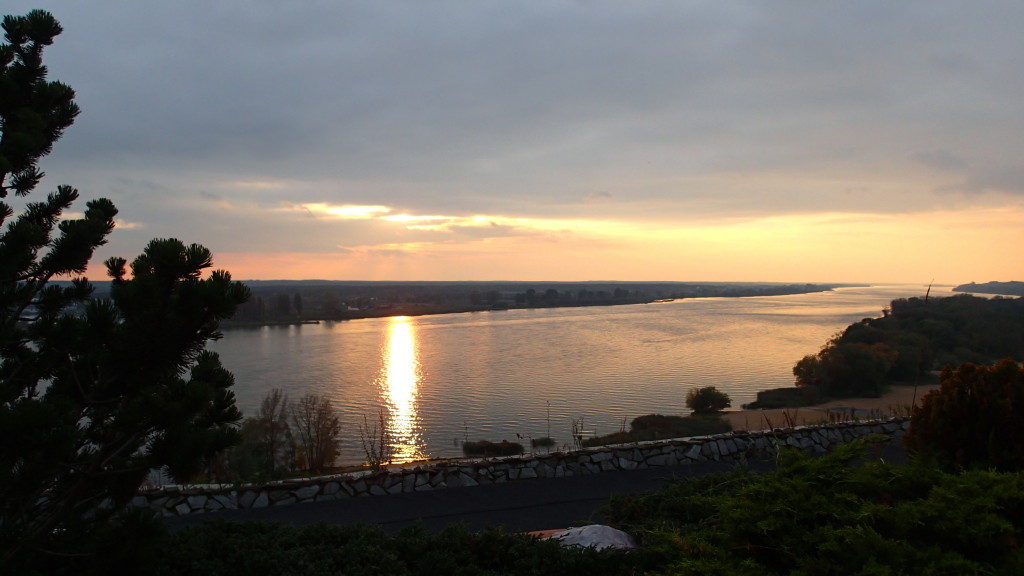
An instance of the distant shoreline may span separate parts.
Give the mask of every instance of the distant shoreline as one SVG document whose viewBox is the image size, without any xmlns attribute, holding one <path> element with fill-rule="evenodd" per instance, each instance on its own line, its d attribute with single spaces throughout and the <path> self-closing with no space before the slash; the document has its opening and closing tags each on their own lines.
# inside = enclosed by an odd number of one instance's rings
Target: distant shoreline
<svg viewBox="0 0 1024 576">
<path fill-rule="evenodd" d="M 567 304 L 536 305 L 503 304 L 498 306 L 484 304 L 474 305 L 396 304 L 385 308 L 362 310 L 343 311 L 331 317 L 306 318 L 291 320 L 243 321 L 229 320 L 221 323 L 221 329 L 250 328 L 269 326 L 291 326 L 363 319 L 408 316 L 419 316 L 484 312 L 501 312 L 511 310 L 525 310 L 614 306 L 661 303 L 700 298 L 745 298 L 769 296 L 780 296 L 826 292 L 842 287 L 869 286 L 866 284 L 826 284 L 821 285 L 805 285 L 798 289 L 781 290 L 764 293 L 763 289 L 750 288 L 746 294 L 743 288 L 733 288 L 729 293 L 692 295 L 669 298 L 660 298 L 656 297 L 624 300 L 606 300 Z"/>
</svg>

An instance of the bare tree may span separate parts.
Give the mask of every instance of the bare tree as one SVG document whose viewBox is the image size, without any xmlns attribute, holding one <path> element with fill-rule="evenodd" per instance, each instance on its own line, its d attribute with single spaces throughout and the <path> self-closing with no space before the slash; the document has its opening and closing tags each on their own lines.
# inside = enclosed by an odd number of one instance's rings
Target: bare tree
<svg viewBox="0 0 1024 576">
<path fill-rule="evenodd" d="M 385 413 L 382 407 L 378 412 L 377 423 L 371 426 L 364 413 L 360 437 L 367 462 L 372 470 L 379 470 L 391 462 L 392 456 L 391 434 L 388 430 Z"/>
<path fill-rule="evenodd" d="M 334 464 L 338 453 L 340 430 L 339 418 L 326 397 L 308 394 L 289 406 L 293 428 L 292 432 L 297 442 L 298 454 L 301 463 L 312 473 L 322 472 Z"/>
<path fill-rule="evenodd" d="M 258 423 L 257 427 L 261 445 L 266 449 L 265 462 L 265 469 L 271 474 L 281 466 L 291 467 L 291 463 L 287 453 L 293 444 L 291 432 L 288 421 L 288 397 L 281 389 L 275 388 L 270 391 L 262 400 L 256 419 Z"/>
</svg>

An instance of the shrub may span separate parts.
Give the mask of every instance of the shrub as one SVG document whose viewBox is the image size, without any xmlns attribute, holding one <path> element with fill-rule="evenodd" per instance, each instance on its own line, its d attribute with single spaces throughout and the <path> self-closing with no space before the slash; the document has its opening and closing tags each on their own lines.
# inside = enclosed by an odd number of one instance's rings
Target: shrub
<svg viewBox="0 0 1024 576">
<path fill-rule="evenodd" d="M 692 410 L 694 414 L 705 414 L 719 412 L 730 406 L 731 406 L 731 398 L 725 393 L 712 386 L 707 387 L 690 389 L 686 398 L 686 406 Z"/>
<path fill-rule="evenodd" d="M 484 440 L 480 440 L 475 442 L 464 442 L 462 446 L 463 452 L 466 456 L 479 457 L 509 456 L 521 454 L 525 451 L 523 445 L 517 442 L 510 442 L 503 440 L 499 443 Z"/>
<path fill-rule="evenodd" d="M 134 547 L 125 551 L 125 544 L 137 544 L 132 539 L 109 540 L 111 552 L 117 552 L 117 563 L 104 556 L 83 564 L 82 559 L 54 556 L 42 558 L 27 572 L 20 566 L 4 566 L 6 573 L 28 576 L 59 574 L 146 574 L 156 576 L 200 575 L 241 576 L 273 576 L 384 575 L 423 576 L 442 574 L 448 576 L 496 576 L 502 574 L 520 574 L 562 576 L 568 574 L 604 574 L 625 576 L 638 573 L 639 554 L 621 551 L 561 547 L 557 541 L 545 540 L 492 528 L 475 533 L 455 524 L 433 534 L 419 527 L 410 527 L 393 534 L 365 526 L 340 526 L 322 525 L 296 527 L 268 523 L 211 521 L 199 526 L 150 535 L 145 551 Z"/>
<path fill-rule="evenodd" d="M 1019 542 L 1024 530 L 1024 474 L 983 471 L 950 474 L 923 463 L 896 466 L 874 461 L 856 467 L 866 454 L 862 444 L 840 447 L 835 453 L 819 458 L 784 451 L 779 471 L 763 474 L 740 473 L 679 479 L 663 490 L 646 495 L 614 498 L 605 515 L 613 524 L 630 532 L 645 547 L 649 573 L 682 575 L 863 574 L 1021 574 L 1024 558 Z"/>
<path fill-rule="evenodd" d="M 743 409 L 759 409 L 792 408 L 807 406 L 817 403 L 820 399 L 816 388 L 808 387 L 784 387 L 758 391 L 755 402 L 743 405 Z"/>
<path fill-rule="evenodd" d="M 537 438 L 531 439 L 531 446 L 535 448 L 540 447 L 553 447 L 555 444 L 555 440 L 550 437 L 541 437 Z"/>
<path fill-rule="evenodd" d="M 1013 360 L 1004 360 L 993 366 L 978 366 L 966 363 L 955 369 L 944 369 L 939 388 L 922 397 L 921 405 L 913 411 L 910 430 L 904 441 L 907 448 L 935 456 L 943 463 L 960 467 L 993 467 L 1004 470 L 1024 470 L 1024 369 Z"/>
</svg>

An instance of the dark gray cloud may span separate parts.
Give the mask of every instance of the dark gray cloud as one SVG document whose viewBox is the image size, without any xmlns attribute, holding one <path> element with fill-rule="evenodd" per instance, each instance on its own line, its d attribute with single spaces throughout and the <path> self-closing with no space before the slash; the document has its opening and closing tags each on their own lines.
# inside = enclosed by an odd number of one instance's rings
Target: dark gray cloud
<svg viewBox="0 0 1024 576">
<path fill-rule="evenodd" d="M 84 113 L 45 164 L 51 183 L 74 182 L 87 195 L 110 195 L 138 229 L 116 233 L 114 248 L 134 250 L 148 234 L 198 238 L 219 249 L 322 251 L 335 246 L 398 242 L 417 233 L 384 228 L 380 222 L 312 221 L 273 211 L 284 202 L 380 205 L 421 214 L 498 214 L 662 220 L 805 211 L 907 211 L 957 204 L 957 194 L 934 194 L 938 188 L 971 195 L 965 202 L 1021 191 L 1024 140 L 1023 3 L 1013 1 L 966 4 L 958 2 L 513 2 L 66 2 L 48 3 L 67 31 L 46 54 L 53 76 L 74 86 Z M 36 4 L 15 0 L 4 11 L 22 13 Z"/>
</svg>

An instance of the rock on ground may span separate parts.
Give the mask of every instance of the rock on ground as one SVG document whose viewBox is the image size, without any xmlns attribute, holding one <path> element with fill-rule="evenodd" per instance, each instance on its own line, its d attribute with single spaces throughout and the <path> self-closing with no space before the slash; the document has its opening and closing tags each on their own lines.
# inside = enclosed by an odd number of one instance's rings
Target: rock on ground
<svg viewBox="0 0 1024 576">
<path fill-rule="evenodd" d="M 550 537 L 560 540 L 562 546 L 570 546 L 593 547 L 599 550 L 606 548 L 631 549 L 637 548 L 636 542 L 626 533 L 608 526 L 595 524 L 576 528 L 572 528 L 551 534 Z"/>
</svg>

